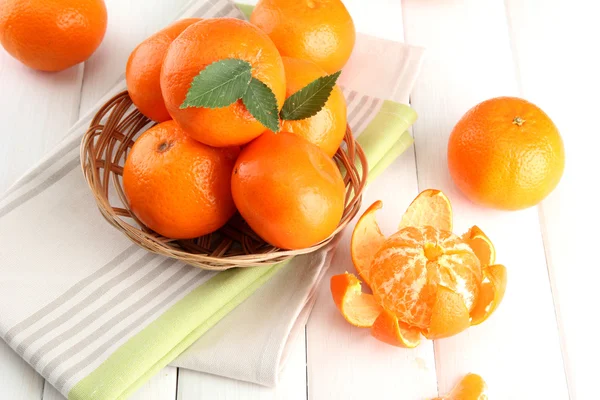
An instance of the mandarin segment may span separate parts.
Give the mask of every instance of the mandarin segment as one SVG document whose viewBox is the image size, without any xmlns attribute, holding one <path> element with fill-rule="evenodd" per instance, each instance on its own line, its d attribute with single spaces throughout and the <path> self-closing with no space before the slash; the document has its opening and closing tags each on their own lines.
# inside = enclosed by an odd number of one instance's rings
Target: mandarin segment
<svg viewBox="0 0 600 400">
<path fill-rule="evenodd" d="M 346 320 L 353 325 L 359 327 L 371 327 L 376 319 L 382 312 L 381 306 L 377 303 L 372 295 L 363 293 L 361 289 L 361 284 L 355 275 L 347 273 L 343 274 L 332 276 L 330 283 L 330 287 L 334 301 L 338 309 Z"/>
<path fill-rule="evenodd" d="M 413 348 L 419 345 L 421 333 L 418 329 L 412 328 L 405 324 L 398 321 L 396 315 L 388 311 L 384 310 L 376 319 L 371 328 L 371 334 L 379 340 L 397 347 Z"/>
<path fill-rule="evenodd" d="M 507 273 L 506 268 L 502 265 L 493 265 L 484 268 L 483 270 L 484 278 L 480 290 L 480 295 L 476 304 L 471 313 L 471 325 L 477 325 L 485 321 L 495 310 L 503 299 L 506 288 L 507 278 Z"/>
<path fill-rule="evenodd" d="M 452 231 L 452 208 L 449 200 L 440 190 L 428 189 L 421 192 L 413 201 L 405 212 L 399 225 L 399 229 L 408 227 L 431 226 L 438 229 L 448 231 Z"/>
<path fill-rule="evenodd" d="M 472 249 L 479 259 L 482 265 L 493 265 L 495 262 L 496 254 L 494 246 L 490 239 L 487 236 L 478 226 L 473 226 L 461 237 Z"/>
<path fill-rule="evenodd" d="M 365 211 L 358 221 L 354 229 L 351 240 L 351 255 L 353 263 L 358 272 L 365 282 L 369 285 L 369 269 L 372 263 L 373 257 L 385 240 L 385 236 L 381 232 L 376 220 L 376 211 L 382 208 L 383 204 L 381 201 L 376 201 Z"/>
<path fill-rule="evenodd" d="M 456 385 L 448 395 L 432 400 L 488 400 L 487 390 L 487 386 L 482 377 L 476 374 L 471 373 L 464 376 L 462 380 Z"/>
<path fill-rule="evenodd" d="M 430 323 L 427 331 L 424 335 L 429 339 L 439 339 L 455 335 L 467 329 L 470 325 L 470 321 L 469 312 L 465 304 L 462 296 L 447 287 L 441 285 L 437 287 L 436 301 L 432 310 Z"/>
</svg>

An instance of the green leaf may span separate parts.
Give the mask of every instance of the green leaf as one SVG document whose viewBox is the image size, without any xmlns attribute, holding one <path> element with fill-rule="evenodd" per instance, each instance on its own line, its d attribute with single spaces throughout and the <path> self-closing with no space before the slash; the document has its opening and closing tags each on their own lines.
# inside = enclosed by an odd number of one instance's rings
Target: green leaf
<svg viewBox="0 0 600 400">
<path fill-rule="evenodd" d="M 282 120 L 299 120 L 311 117 L 317 114 L 323 107 L 327 101 L 334 87 L 337 80 L 341 73 L 341 70 L 336 73 L 318 78 L 287 98 L 280 113 Z"/>
<path fill-rule="evenodd" d="M 249 86 L 245 94 L 241 97 L 244 104 L 253 117 L 270 130 L 274 132 L 278 132 L 280 128 L 279 124 L 277 100 L 274 94 L 268 86 L 256 78 L 252 78 Z"/>
<path fill-rule="evenodd" d="M 251 73 L 252 65 L 246 61 L 231 58 L 218 61 L 211 64 L 206 67 L 193 79 L 184 101 L 181 105 L 180 109 L 191 107 L 217 108 L 229 106 L 243 96 L 247 89 L 252 78 Z"/>
</svg>

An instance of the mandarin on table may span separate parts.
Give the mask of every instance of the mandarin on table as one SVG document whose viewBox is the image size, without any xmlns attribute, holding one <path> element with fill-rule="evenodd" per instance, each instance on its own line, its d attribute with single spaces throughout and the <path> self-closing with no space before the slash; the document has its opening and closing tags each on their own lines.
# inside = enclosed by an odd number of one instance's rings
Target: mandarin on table
<svg viewBox="0 0 600 400">
<path fill-rule="evenodd" d="M 179 239 L 195 238 L 212 232 L 222 227 L 235 212 L 230 185 L 231 173 L 240 148 L 214 148 L 196 141 L 187 135 L 183 131 L 174 121 L 170 120 L 159 124 L 144 132 L 136 141 L 127 158 L 123 173 L 123 187 L 131 209 L 141 222 L 151 229 L 168 238 Z"/>
<path fill-rule="evenodd" d="M 129 94 L 133 102 L 142 114 L 155 121 L 162 122 L 171 119 L 165 105 L 160 86 L 160 71 L 168 48 L 172 41 L 184 31 L 189 25 L 201 21 L 197 18 L 191 18 L 178 21 L 152 35 L 140 43 L 133 51 L 128 60 L 126 68 L 126 81 Z"/>
<path fill-rule="evenodd" d="M 268 34 L 279 50 L 281 55 L 313 61 L 330 74 L 340 70 L 346 64 L 353 50 L 356 35 L 353 20 L 341 0 L 260 0 L 251 14 L 250 21 Z"/>
<path fill-rule="evenodd" d="M 314 116 L 300 120 L 283 120 L 281 126 L 283 131 L 291 132 L 305 138 L 318 146 L 330 156 L 333 157 L 343 140 L 346 130 L 346 102 L 340 87 L 335 85 L 327 101 L 321 110 Z M 320 77 L 327 75 L 318 65 L 310 61 L 286 57 L 282 57 L 285 70 L 286 82 L 286 97 L 290 96 Z"/>
<path fill-rule="evenodd" d="M 221 147 L 244 144 L 259 136 L 266 128 L 252 116 L 240 100 L 226 107 L 212 109 L 199 107 L 180 108 L 195 76 L 208 65 L 218 61 L 231 58 L 239 59 L 249 62 L 252 67 L 252 76 L 267 85 L 275 95 L 280 110 L 285 98 L 285 76 L 283 64 L 277 48 L 265 33 L 250 23 L 232 18 L 216 18 L 203 20 L 190 26 L 171 43 L 162 67 L 160 85 L 168 112 L 187 134 L 199 141 L 212 146 Z"/>
<path fill-rule="evenodd" d="M 557 185 L 564 171 L 565 155 L 562 139 L 554 123 L 540 108 L 525 100 L 513 97 L 498 97 L 480 103 L 467 112 L 455 126 L 450 136 L 448 144 L 448 165 L 451 176 L 460 190 L 473 202 L 490 207 L 507 210 L 515 210 L 534 206 L 544 199 Z"/>
<path fill-rule="evenodd" d="M 452 211 L 449 201 L 441 191 L 429 189 L 423 192 L 412 202 L 402 219 L 400 231 L 386 239 L 377 225 L 375 214 L 382 206 L 380 201 L 369 207 L 356 224 L 351 241 L 351 255 L 357 271 L 372 290 L 372 295 L 360 292 L 360 282 L 350 274 L 337 275 L 331 278 L 331 289 L 336 305 L 347 321 L 356 326 L 371 327 L 372 335 L 382 341 L 400 347 L 414 347 L 419 344 L 421 334 L 430 340 L 451 336 L 486 320 L 495 310 L 502 300 L 506 285 L 506 268 L 501 265 L 489 265 L 496 260 L 493 245 L 487 236 L 475 225 L 462 238 L 449 231 L 452 226 Z"/>
<path fill-rule="evenodd" d="M 30 68 L 45 71 L 61 71 L 84 61 L 88 59 L 101 43 L 107 27 L 107 11 L 103 0 L 1 0 L 0 5 L 0 44 L 15 58 Z"/>
<path fill-rule="evenodd" d="M 345 196 L 345 185 L 339 169 L 333 160 L 317 146 L 294 134 L 287 132 L 275 133 L 268 131 L 242 149 L 236 163 L 231 182 L 234 201 L 240 213 L 252 229 L 267 242 L 282 249 L 299 249 L 311 246 L 325 239 L 334 232 L 340 221 L 344 210 Z"/>
</svg>

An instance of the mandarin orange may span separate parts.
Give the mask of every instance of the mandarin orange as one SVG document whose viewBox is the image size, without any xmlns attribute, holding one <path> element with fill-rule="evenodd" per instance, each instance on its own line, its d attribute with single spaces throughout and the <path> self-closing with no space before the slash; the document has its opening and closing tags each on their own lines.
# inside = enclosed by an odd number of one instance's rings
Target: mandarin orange
<svg viewBox="0 0 600 400">
<path fill-rule="evenodd" d="M 355 326 L 370 327 L 372 335 L 381 341 L 400 347 L 414 347 L 419 344 L 421 334 L 429 339 L 437 339 L 457 334 L 470 326 L 482 323 L 494 312 L 502 300 L 506 289 L 507 274 L 505 266 L 497 264 L 489 265 L 495 261 L 495 250 L 490 239 L 476 225 L 460 238 L 447 230 L 452 224 L 452 213 L 450 202 L 442 192 L 430 189 L 422 192 L 411 204 L 402 218 L 399 232 L 386 239 L 379 228 L 374 214 L 383 206 L 380 200 L 372 204 L 360 218 L 355 227 L 351 242 L 351 256 L 356 269 L 372 290 L 372 294 L 361 293 L 359 280 L 351 274 L 338 275 L 331 278 L 331 289 L 336 305 L 346 320 Z"/>
<path fill-rule="evenodd" d="M 281 130 L 294 133 L 317 145 L 331 157 L 335 154 L 343 139 L 346 131 L 346 103 L 341 89 L 335 85 L 327 101 L 321 110 L 315 116 L 300 120 L 283 120 L 281 126 Z M 285 70 L 286 82 L 286 98 L 290 96 L 318 78 L 328 74 L 317 65 L 310 61 L 286 57 L 282 57 Z"/>
<path fill-rule="evenodd" d="M 236 163 L 231 182 L 234 201 L 240 213 L 255 232 L 267 242 L 277 247 L 285 249 L 299 249 L 311 246 L 325 239 L 335 231 L 343 214 L 345 198 L 345 186 L 340 172 L 334 161 L 317 146 L 298 136 L 288 132 L 274 133 L 267 131 L 243 149 Z"/>
<path fill-rule="evenodd" d="M 507 210 L 515 210 L 534 206 L 544 199 L 557 185 L 563 173 L 565 160 L 565 154 L 562 140 L 557 128 L 548 116 L 540 108 L 525 100 L 513 97 L 498 97 L 480 103 L 467 112 L 454 127 L 448 142 L 448 165 L 451 176 L 460 190 L 473 202 L 490 207 Z"/>
<path fill-rule="evenodd" d="M 277 48 L 265 33 L 250 23 L 232 18 L 216 18 L 203 20 L 190 26 L 174 40 L 168 50 L 162 67 L 160 83 L 162 92 L 168 112 L 184 131 L 198 141 L 212 146 L 221 147 L 246 144 L 264 132 L 265 127 L 252 116 L 240 100 L 226 107 L 212 109 L 206 108 L 180 108 L 195 76 L 208 65 L 214 62 L 230 58 L 240 59 L 249 62 L 252 67 L 252 76 L 267 85 L 275 95 L 280 109 L 285 99 L 285 76 L 283 64 Z"/>
<path fill-rule="evenodd" d="M 127 158 L 123 173 L 123 185 L 131 210 L 147 227 L 168 238 L 179 239 L 193 238 L 213 232 L 223 226 L 236 211 L 231 194 L 230 178 L 239 148 L 213 148 L 198 142 L 189 137 L 174 121 L 170 120 L 159 124 L 144 132 L 136 141 Z"/>
<path fill-rule="evenodd" d="M 171 119 L 164 103 L 160 85 L 160 71 L 168 48 L 174 39 L 190 25 L 199 21 L 198 17 L 180 20 L 152 35 L 140 43 L 133 51 L 128 60 L 126 68 L 126 79 L 128 91 L 132 100 L 141 113 L 154 121 L 161 122 Z"/>
<path fill-rule="evenodd" d="M 30 68 L 45 71 L 61 71 L 84 61 L 88 59 L 101 43 L 107 27 L 107 11 L 103 0 L 2 0 L 0 4 L 0 43 L 9 54 Z"/>
<path fill-rule="evenodd" d="M 356 35 L 353 20 L 341 0 L 260 0 L 251 14 L 250 21 L 268 34 L 284 57 L 286 56 L 313 61 L 329 74 L 341 70 L 348 60 L 353 50 Z"/>
</svg>

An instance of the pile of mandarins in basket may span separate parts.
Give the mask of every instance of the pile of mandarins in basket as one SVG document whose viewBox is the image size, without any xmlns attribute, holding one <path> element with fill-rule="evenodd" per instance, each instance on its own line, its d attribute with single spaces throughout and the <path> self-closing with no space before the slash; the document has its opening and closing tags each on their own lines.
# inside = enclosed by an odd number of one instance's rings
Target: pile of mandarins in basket
<svg viewBox="0 0 600 400">
<path fill-rule="evenodd" d="M 123 171 L 123 185 L 131 210 L 148 227 L 167 238 L 180 239 L 195 238 L 218 230 L 238 211 L 253 230 L 268 243 L 283 249 L 305 248 L 324 240 L 336 230 L 344 212 L 345 186 L 340 170 L 332 158 L 343 140 L 346 130 L 346 102 L 340 89 L 335 83 L 354 46 L 355 31 L 352 19 L 341 1 L 299 3 L 291 0 L 263 0 L 258 3 L 249 22 L 232 18 L 186 19 L 178 21 L 141 42 L 132 53 L 127 63 L 126 78 L 129 95 L 140 112 L 158 123 L 138 137 L 128 156 Z"/>
</svg>

